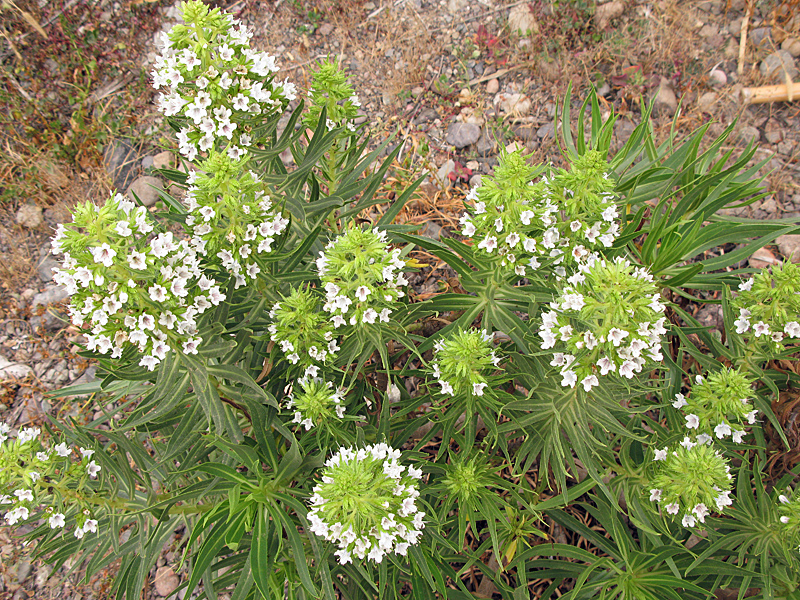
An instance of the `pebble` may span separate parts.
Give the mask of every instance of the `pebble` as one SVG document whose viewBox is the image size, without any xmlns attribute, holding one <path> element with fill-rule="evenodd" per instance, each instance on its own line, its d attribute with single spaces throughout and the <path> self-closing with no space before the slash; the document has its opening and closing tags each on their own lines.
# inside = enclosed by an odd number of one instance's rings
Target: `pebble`
<svg viewBox="0 0 800 600">
<path fill-rule="evenodd" d="M 324 23 L 317 29 L 317 33 L 322 36 L 326 36 L 328 35 L 333 31 L 334 27 L 331 23 Z"/>
<path fill-rule="evenodd" d="M 520 34 L 535 33 L 540 31 L 534 15 L 528 3 L 514 6 L 509 13 L 508 20 L 508 24 L 511 31 Z"/>
<path fill-rule="evenodd" d="M 40 279 L 45 283 L 47 283 L 53 280 L 54 276 L 52 269 L 55 268 L 60 267 L 61 264 L 59 260 L 51 254 L 48 253 L 41 259 L 37 265 L 37 273 Z"/>
<path fill-rule="evenodd" d="M 0 356 L 0 380 L 9 379 L 22 379 L 30 375 L 33 371 L 30 366 L 20 363 L 13 363 Z"/>
<path fill-rule="evenodd" d="M 171 595 L 176 590 L 180 583 L 180 580 L 171 567 L 163 566 L 157 569 L 154 583 L 157 594 L 162 597 L 166 597 Z"/>
<path fill-rule="evenodd" d="M 797 58 L 800 54 L 800 39 L 794 38 L 787 38 L 782 42 L 781 49 L 786 51 L 794 57 Z"/>
<path fill-rule="evenodd" d="M 23 558 L 18 562 L 17 568 L 16 579 L 18 583 L 22 584 L 28 576 L 32 569 L 32 565 L 28 559 Z"/>
<path fill-rule="evenodd" d="M 757 127 L 751 126 L 742 127 L 737 136 L 739 141 L 745 144 L 752 142 L 758 143 L 760 139 L 760 132 Z"/>
<path fill-rule="evenodd" d="M 449 177 L 450 173 L 455 172 L 455 163 L 452 159 L 448 159 L 437 171 L 437 179 L 441 184 L 444 189 L 448 188 L 453 184 Z"/>
<path fill-rule="evenodd" d="M 42 208 L 32 203 L 26 203 L 19 208 L 16 214 L 16 222 L 23 227 L 30 229 L 34 229 L 40 226 L 43 222 L 43 217 Z"/>
<path fill-rule="evenodd" d="M 490 95 L 496 94 L 499 90 L 499 82 L 497 78 L 492 78 L 487 82 L 486 89 L 486 93 Z"/>
<path fill-rule="evenodd" d="M 57 303 L 67 299 L 69 295 L 66 289 L 62 286 L 51 285 L 42 292 L 35 295 L 32 299 L 32 309 L 39 305 L 47 306 L 51 304 Z"/>
<path fill-rule="evenodd" d="M 766 248 L 762 247 L 755 251 L 751 256 L 748 261 L 750 267 L 762 269 L 774 264 L 778 264 L 780 261 L 775 256 L 773 252 Z"/>
<path fill-rule="evenodd" d="M 498 93 L 493 100 L 493 104 L 500 110 L 510 115 L 521 116 L 529 113 L 532 105 L 530 99 L 522 93 Z"/>
<path fill-rule="evenodd" d="M 723 86 L 727 84 L 727 76 L 724 71 L 716 68 L 709 73 L 709 79 L 712 86 L 717 87 Z"/>
<path fill-rule="evenodd" d="M 551 121 L 542 126 L 537 130 L 537 137 L 541 139 L 549 139 L 554 137 L 554 125 Z"/>
<path fill-rule="evenodd" d="M 764 135 L 765 139 L 771 144 L 777 144 L 783 141 L 785 133 L 784 132 L 784 128 L 774 118 L 767 121 L 764 127 L 765 130 Z"/>
<path fill-rule="evenodd" d="M 604 4 L 597 6 L 595 11 L 594 18 L 595 24 L 598 29 L 601 30 L 605 29 L 609 24 L 611 20 L 618 18 L 623 15 L 625 8 L 625 3 L 619 0 L 615 0 Z"/>
<path fill-rule="evenodd" d="M 495 148 L 495 140 L 490 135 L 487 128 L 485 126 L 481 131 L 480 137 L 476 143 L 475 148 L 479 155 L 484 157 L 492 153 Z"/>
<path fill-rule="evenodd" d="M 709 112 L 716 103 L 718 99 L 718 94 L 715 92 L 707 92 L 700 97 L 697 102 L 698 109 L 704 112 Z"/>
<path fill-rule="evenodd" d="M 772 47 L 772 27 L 759 27 L 751 30 L 748 35 L 748 39 L 757 47 L 765 49 Z"/>
<path fill-rule="evenodd" d="M 106 171 L 114 179 L 114 187 L 117 189 L 126 189 L 129 184 L 135 179 L 138 161 L 138 149 L 126 142 L 122 141 L 115 141 L 106 145 L 103 152 L 103 164 Z"/>
<path fill-rule="evenodd" d="M 142 205 L 148 207 L 153 206 L 160 197 L 158 192 L 164 190 L 163 183 L 159 178 L 151 176 L 141 176 L 136 179 L 129 187 L 126 192 L 130 199 L 134 201 L 134 193 Z"/>
<path fill-rule="evenodd" d="M 461 123 L 457 122 L 451 124 L 448 128 L 446 136 L 446 142 L 458 149 L 466 147 L 477 142 L 481 134 L 481 129 L 478 125 L 471 123 Z"/>
<path fill-rule="evenodd" d="M 778 84 L 785 83 L 787 75 L 792 81 L 797 77 L 798 71 L 795 65 L 793 56 L 786 50 L 778 50 L 765 58 L 760 65 L 760 72 L 772 82 Z"/>
<path fill-rule="evenodd" d="M 173 169 L 175 166 L 175 158 L 172 152 L 168 151 L 164 151 L 157 154 L 153 157 L 153 161 L 152 166 L 156 169 Z"/>
<path fill-rule="evenodd" d="M 788 259 L 790 258 L 792 263 L 800 263 L 800 235 L 792 234 L 779 236 L 776 240 L 780 253 Z"/>
<path fill-rule="evenodd" d="M 675 94 L 666 78 L 662 77 L 654 99 L 654 106 L 653 110 L 656 115 L 672 116 L 677 109 L 677 99 Z"/>
</svg>

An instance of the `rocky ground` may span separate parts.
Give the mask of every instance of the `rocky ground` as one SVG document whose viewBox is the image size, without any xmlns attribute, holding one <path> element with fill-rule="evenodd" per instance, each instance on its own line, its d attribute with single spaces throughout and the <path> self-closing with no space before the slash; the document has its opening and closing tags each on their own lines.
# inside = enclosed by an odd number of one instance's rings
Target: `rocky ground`
<svg viewBox="0 0 800 600">
<path fill-rule="evenodd" d="M 798 183 L 799 104 L 790 102 L 743 106 L 740 97 L 742 88 L 797 80 L 800 21 L 797 3 L 785 3 L 788 13 L 774 2 L 757 2 L 749 13 L 745 0 L 707 0 L 603 1 L 565 0 L 521 2 L 502 0 L 275 0 L 215 2 L 247 23 L 255 31 L 254 45 L 275 53 L 286 72 L 301 88 L 308 84 L 312 63 L 326 56 L 338 56 L 362 101 L 363 117 L 379 139 L 395 131 L 405 144 L 392 178 L 398 186 L 426 170 L 430 175 L 420 197 L 403 214 L 408 223 L 425 223 L 424 234 L 436 237 L 454 225 L 461 197 L 480 176 L 491 174 L 501 148 L 525 147 L 534 161 L 560 161 L 552 123 L 557 104 L 571 83 L 574 99 L 581 100 L 591 84 L 598 88 L 604 109 L 619 113 L 613 148 L 620 148 L 640 119 L 640 99 L 654 100 L 655 130 L 663 140 L 674 122 L 679 135 L 711 120 L 710 134 L 719 134 L 734 118 L 740 118 L 729 146 L 742 148 L 753 140 L 760 146 L 756 158 L 768 158 L 764 199 L 731 212 L 763 219 L 800 218 L 800 187 Z M 33 198 L 15 198 L 0 217 L 0 262 L 5 264 L 0 300 L 0 420 L 16 427 L 67 416 L 89 418 L 95 408 L 90 398 L 57 399 L 47 394 L 66 385 L 92 381 L 95 367 L 76 355 L 83 337 L 64 318 L 65 293 L 52 282 L 51 268 L 56 264 L 46 240 L 53 226 L 67 218 L 68 203 L 42 203 Z M 135 191 L 146 204 L 156 204 L 151 185 L 164 186 L 151 169 L 176 164 L 173 152 L 158 148 L 159 140 L 168 143 L 163 124 L 149 104 L 130 135 L 108 141 L 101 156 L 106 186 Z M 107 598 L 107 573 L 84 584 L 66 567 L 51 577 L 47 566 L 31 562 L 28 551 L 3 527 L 0 531 L 0 598 L 55 598 L 75 600 Z M 174 556 L 165 553 L 154 571 L 148 597 L 184 597 L 175 591 L 183 575 Z M 787 236 L 755 254 L 749 264 L 762 267 L 793 253 L 800 261 L 800 237 Z M 176 22 L 177 6 L 158 1 L 150 23 L 138 33 L 145 39 Z M 129 5 L 104 1 L 100 18 L 108 23 L 124 23 Z M 419 281 L 419 294 L 435 291 L 437 282 Z M 139 64 L 145 65 L 155 57 L 143 43 Z M 748 29 L 743 56 L 739 52 L 744 20 Z M 98 185 L 97 201 L 108 192 Z"/>
</svg>

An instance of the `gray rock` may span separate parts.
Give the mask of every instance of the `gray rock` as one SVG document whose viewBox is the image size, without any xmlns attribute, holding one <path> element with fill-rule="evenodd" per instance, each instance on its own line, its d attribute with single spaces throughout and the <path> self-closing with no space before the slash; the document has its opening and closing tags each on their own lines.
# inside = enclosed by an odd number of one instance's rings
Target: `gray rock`
<svg viewBox="0 0 800 600">
<path fill-rule="evenodd" d="M 613 1 L 597 6 L 595 11 L 594 18 L 596 27 L 600 30 L 605 29 L 609 24 L 611 20 L 618 18 L 625 12 L 625 3 L 619 0 L 613 0 Z"/>
<path fill-rule="evenodd" d="M 113 179 L 115 188 L 119 190 L 126 189 L 135 178 L 138 170 L 137 165 L 139 161 L 138 157 L 140 148 L 121 140 L 117 140 L 105 146 L 104 150 L 103 163 L 105 170 Z"/>
<path fill-rule="evenodd" d="M 748 263 L 750 267 L 755 268 L 762 269 L 778 263 L 780 262 L 771 251 L 767 248 L 762 247 L 755 251 L 749 259 Z"/>
<path fill-rule="evenodd" d="M 538 128 L 537 133 L 537 137 L 541 139 L 549 139 L 554 137 L 554 123 L 550 122 Z"/>
<path fill-rule="evenodd" d="M 180 584 L 180 580 L 171 567 L 167 566 L 163 566 L 158 568 L 154 582 L 156 592 L 159 596 L 164 597 L 170 596 L 177 588 Z"/>
<path fill-rule="evenodd" d="M 439 116 L 436 110 L 432 108 L 425 108 L 415 117 L 413 121 L 414 125 L 417 125 L 429 123 L 435 121 Z"/>
<path fill-rule="evenodd" d="M 153 168 L 158 169 L 175 169 L 175 157 L 173 153 L 169 151 L 163 151 L 153 156 Z"/>
<path fill-rule="evenodd" d="M 749 40 L 757 47 L 762 48 L 771 48 L 773 43 L 772 36 L 772 27 L 760 27 L 751 30 L 748 35 Z"/>
<path fill-rule="evenodd" d="M 672 116 L 677 109 L 677 99 L 675 94 L 666 78 L 662 77 L 654 98 L 653 112 L 659 116 Z"/>
<path fill-rule="evenodd" d="M 527 3 L 515 6 L 509 11 L 508 21 L 509 29 L 514 33 L 524 35 L 529 32 L 534 33 L 538 32 L 539 28 L 530 5 Z"/>
<path fill-rule="evenodd" d="M 48 306 L 65 300 L 70 297 L 67 291 L 63 286 L 56 286 L 54 285 L 35 295 L 32 300 L 32 309 L 39 305 Z"/>
<path fill-rule="evenodd" d="M 441 237 L 442 227 L 432 221 L 427 221 L 424 226 L 420 231 L 420 235 L 434 240 L 439 240 Z"/>
<path fill-rule="evenodd" d="M 40 315 L 35 315 L 29 319 L 30 326 L 35 330 L 43 329 L 48 332 L 56 332 L 71 324 L 65 312 L 50 307 L 45 312 Z"/>
<path fill-rule="evenodd" d="M 480 156 L 486 156 L 494 151 L 495 147 L 495 141 L 488 132 L 487 128 L 482 128 L 480 137 L 476 143 L 475 148 Z"/>
<path fill-rule="evenodd" d="M 616 136 L 620 142 L 624 145 L 628 140 L 636 128 L 636 124 L 628 120 L 620 119 L 615 123 L 615 127 L 614 127 Z"/>
<path fill-rule="evenodd" d="M 446 136 L 446 142 L 458 149 L 466 147 L 477 142 L 481 134 L 481 130 L 478 125 L 471 123 L 461 123 L 457 122 L 449 125 Z"/>
<path fill-rule="evenodd" d="M 794 57 L 797 58 L 800 54 L 800 39 L 794 38 L 787 38 L 782 42 L 781 49 L 786 51 Z"/>
<path fill-rule="evenodd" d="M 22 558 L 17 565 L 16 579 L 19 584 L 23 583 L 30 573 L 32 569 L 32 566 L 29 560 L 25 558 Z"/>
<path fill-rule="evenodd" d="M 778 245 L 779 250 L 787 259 L 791 259 L 792 263 L 800 263 L 800 235 L 782 235 L 777 238 L 776 242 Z"/>
<path fill-rule="evenodd" d="M 706 92 L 698 99 L 697 104 L 698 109 L 704 112 L 709 112 L 713 108 L 716 103 L 718 99 L 718 94 L 715 92 Z"/>
<path fill-rule="evenodd" d="M 130 199 L 134 201 L 134 193 L 142 205 L 149 207 L 154 205 L 160 197 L 158 192 L 164 190 L 163 183 L 159 178 L 151 176 L 141 176 L 131 184 L 126 192 Z"/>
<path fill-rule="evenodd" d="M 772 144 L 778 144 L 785 138 L 784 129 L 779 122 L 774 119 L 769 119 L 764 127 L 765 131 L 764 136 L 767 141 Z"/>
<path fill-rule="evenodd" d="M 43 214 L 46 223 L 53 228 L 60 223 L 65 223 L 71 220 L 71 214 L 69 209 L 63 204 L 58 204 L 56 205 L 45 209 Z"/>
<path fill-rule="evenodd" d="M 448 188 L 453 184 L 449 177 L 450 173 L 455 172 L 455 163 L 452 159 L 448 159 L 439 169 L 437 172 L 437 178 L 441 183 L 444 188 Z"/>
<path fill-rule="evenodd" d="M 47 283 L 53 280 L 54 277 L 52 269 L 60 266 L 60 261 L 51 254 L 48 253 L 40 260 L 37 266 L 37 273 L 39 277 L 43 282 Z"/>
<path fill-rule="evenodd" d="M 152 168 L 154 163 L 154 157 L 150 155 L 143 157 L 141 164 L 142 168 L 146 170 Z"/>
<path fill-rule="evenodd" d="M 324 23 L 317 29 L 317 33 L 322 36 L 326 36 L 328 35 L 333 31 L 334 27 L 331 23 Z"/>
<path fill-rule="evenodd" d="M 470 179 L 469 184 L 471 188 L 476 187 L 481 185 L 482 181 L 483 175 L 479 174 L 474 174 Z"/>
<path fill-rule="evenodd" d="M 523 125 L 516 127 L 512 130 L 517 137 L 521 139 L 526 141 L 536 139 L 537 133 L 538 128 L 532 125 Z"/>
<path fill-rule="evenodd" d="M 737 139 L 741 142 L 745 144 L 749 143 L 752 141 L 756 143 L 760 142 L 760 132 L 757 127 L 751 126 L 743 126 L 737 135 Z"/>
<path fill-rule="evenodd" d="M 779 50 L 766 57 L 759 67 L 762 74 L 774 83 L 785 83 L 787 75 L 792 81 L 797 77 L 798 71 L 792 56 L 787 50 Z"/>
<path fill-rule="evenodd" d="M 25 364 L 19 363 L 13 363 L 0 356 L 0 380 L 11 379 L 22 379 L 33 373 L 33 369 Z"/>
<path fill-rule="evenodd" d="M 29 229 L 33 229 L 39 227 L 43 222 L 43 217 L 42 208 L 32 203 L 26 203 L 19 208 L 16 214 L 16 222 L 20 225 Z"/>
</svg>

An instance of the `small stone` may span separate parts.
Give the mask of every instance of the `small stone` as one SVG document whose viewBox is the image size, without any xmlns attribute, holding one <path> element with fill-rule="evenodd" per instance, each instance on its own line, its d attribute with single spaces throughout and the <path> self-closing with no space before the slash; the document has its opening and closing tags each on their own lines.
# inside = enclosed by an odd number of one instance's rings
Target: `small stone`
<svg viewBox="0 0 800 600">
<path fill-rule="evenodd" d="M 760 132 L 757 127 L 751 126 L 742 127 L 737 136 L 738 140 L 743 143 L 747 144 L 751 142 L 758 143 L 760 139 Z"/>
<path fill-rule="evenodd" d="M 717 87 L 723 86 L 727 84 L 727 76 L 724 71 L 716 68 L 709 73 L 709 80 L 712 86 Z"/>
<path fill-rule="evenodd" d="M 755 268 L 762 269 L 774 264 L 778 264 L 780 262 L 770 250 L 762 247 L 755 251 L 751 256 L 748 262 L 750 267 Z"/>
<path fill-rule="evenodd" d="M 176 590 L 180 583 L 179 578 L 171 567 L 164 566 L 159 568 L 158 568 L 154 582 L 157 594 L 162 597 L 166 597 L 171 595 Z"/>
<path fill-rule="evenodd" d="M 457 123 L 449 125 L 446 136 L 446 142 L 458 149 L 463 148 L 477 142 L 480 136 L 481 130 L 479 126 L 471 123 Z"/>
<path fill-rule="evenodd" d="M 760 27 L 751 30 L 748 35 L 748 39 L 758 48 L 770 48 L 772 45 L 772 27 Z"/>
<path fill-rule="evenodd" d="M 138 155 L 140 148 L 133 146 L 126 142 L 118 140 L 111 143 L 105 146 L 103 156 L 103 164 L 106 171 L 114 180 L 114 187 L 117 189 L 126 189 L 129 184 L 135 179 L 136 173 L 136 167 L 140 162 Z"/>
<path fill-rule="evenodd" d="M 60 302 L 70 297 L 65 287 L 58 285 L 60 286 L 51 286 L 34 296 L 32 300 L 32 309 L 39 305 L 46 306 Z"/>
<path fill-rule="evenodd" d="M 594 16 L 595 25 L 600 30 L 604 30 L 609 24 L 611 20 L 618 18 L 625 12 L 625 4 L 621 1 L 615 0 L 604 4 L 597 6 Z"/>
<path fill-rule="evenodd" d="M 33 373 L 33 369 L 25 364 L 19 363 L 13 363 L 8 361 L 4 358 L 0 356 L 0 380 L 13 379 L 23 379 Z"/>
<path fill-rule="evenodd" d="M 39 277 L 43 282 L 47 283 L 53 280 L 54 276 L 52 269 L 60 266 L 61 262 L 51 254 L 48 253 L 40 260 L 37 266 L 37 273 Z"/>
<path fill-rule="evenodd" d="M 537 137 L 541 139 L 549 139 L 554 137 L 554 125 L 551 121 L 542 126 L 537 130 Z"/>
<path fill-rule="evenodd" d="M 429 107 L 424 109 L 415 117 L 413 121 L 414 125 L 419 125 L 429 123 L 435 121 L 439 116 L 436 110 Z"/>
<path fill-rule="evenodd" d="M 525 34 L 529 33 L 537 33 L 539 28 L 534 15 L 529 4 L 525 3 L 511 8 L 508 19 L 508 24 L 511 31 L 515 33 Z"/>
<path fill-rule="evenodd" d="M 29 229 L 33 229 L 39 227 L 43 222 L 43 217 L 42 208 L 32 203 L 26 203 L 19 208 L 16 214 L 16 222 L 20 225 Z"/>
<path fill-rule="evenodd" d="M 760 66 L 760 70 L 763 75 L 775 83 L 785 83 L 787 77 L 793 80 L 797 77 L 798 71 L 795 65 L 793 56 L 787 50 L 779 50 L 766 57 Z"/>
<path fill-rule="evenodd" d="M 697 102 L 698 109 L 704 112 L 709 112 L 716 103 L 718 99 L 718 94 L 715 92 L 707 92 L 700 97 Z"/>
<path fill-rule="evenodd" d="M 175 158 L 172 152 L 164 151 L 157 154 L 153 157 L 153 161 L 152 166 L 156 169 L 173 169 L 175 166 Z"/>
<path fill-rule="evenodd" d="M 662 77 L 654 99 L 654 106 L 653 110 L 657 115 L 672 116 L 677 109 L 677 99 L 675 94 L 666 78 Z"/>
<path fill-rule="evenodd" d="M 30 573 L 32 569 L 32 566 L 29 560 L 22 558 L 19 562 L 17 566 L 17 570 L 16 579 L 19 584 L 23 583 Z"/>
<path fill-rule="evenodd" d="M 480 156 L 486 156 L 494 151 L 495 147 L 495 141 L 489 134 L 487 128 L 482 128 L 481 135 L 476 144 L 475 148 Z"/>
<path fill-rule="evenodd" d="M 507 114 L 517 116 L 525 115 L 529 113 L 532 105 L 530 99 L 522 93 L 499 93 L 494 98 L 493 103 L 498 109 Z"/>
<path fill-rule="evenodd" d="M 414 86 L 416 87 L 412 88 L 411 93 L 414 98 L 417 98 L 423 94 L 425 88 L 421 86 Z"/>
<path fill-rule="evenodd" d="M 317 29 L 317 33 L 322 36 L 326 36 L 328 35 L 333 31 L 334 27 L 331 23 L 324 23 Z"/>
<path fill-rule="evenodd" d="M 141 164 L 142 168 L 146 170 L 152 168 L 154 163 L 154 157 L 150 155 L 143 157 Z"/>
<path fill-rule="evenodd" d="M 765 130 L 764 135 L 765 139 L 771 144 L 779 144 L 785 137 L 784 129 L 779 122 L 774 119 L 769 119 L 764 127 Z"/>
<path fill-rule="evenodd" d="M 786 51 L 794 57 L 797 58 L 800 54 L 800 39 L 794 38 L 787 38 L 782 42 L 781 49 Z"/>
<path fill-rule="evenodd" d="M 442 227 L 432 221 L 427 221 L 421 230 L 420 235 L 427 238 L 435 240 L 439 240 L 441 236 Z"/>
<path fill-rule="evenodd" d="M 486 89 L 486 93 L 490 95 L 496 94 L 499 90 L 499 82 L 497 78 L 492 78 L 487 82 Z"/>
<path fill-rule="evenodd" d="M 125 194 L 132 200 L 134 200 L 134 193 L 142 205 L 148 207 L 153 206 L 159 198 L 159 190 L 164 191 L 163 183 L 159 178 L 151 176 L 141 176 L 132 183 Z"/>
<path fill-rule="evenodd" d="M 474 174 L 470 179 L 469 183 L 471 188 L 479 187 L 482 183 L 482 178 L 484 177 L 480 174 Z"/>
<path fill-rule="evenodd" d="M 778 237 L 776 241 L 780 252 L 783 256 L 795 263 L 800 263 L 800 235 L 792 234 L 784 235 Z"/>
<path fill-rule="evenodd" d="M 455 163 L 452 159 L 448 159 L 439 169 L 437 172 L 437 178 L 441 184 L 443 188 L 447 188 L 451 186 L 452 182 L 448 176 L 455 171 Z"/>
</svg>

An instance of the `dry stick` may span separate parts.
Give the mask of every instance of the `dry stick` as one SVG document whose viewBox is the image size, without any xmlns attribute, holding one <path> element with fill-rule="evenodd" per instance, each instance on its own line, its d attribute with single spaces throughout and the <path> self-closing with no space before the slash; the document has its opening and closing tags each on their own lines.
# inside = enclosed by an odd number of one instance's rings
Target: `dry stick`
<svg viewBox="0 0 800 600">
<path fill-rule="evenodd" d="M 745 14 L 742 22 L 740 40 L 737 71 L 738 75 L 742 76 L 744 67 L 744 58 L 746 46 L 749 21 L 752 14 L 754 0 L 749 0 L 747 6 Z"/>
<path fill-rule="evenodd" d="M 800 83 L 792 83 L 791 86 L 784 84 L 751 88 L 745 88 L 741 90 L 740 97 L 743 104 L 754 104 L 787 101 L 792 101 L 795 99 L 800 99 Z"/>
</svg>

